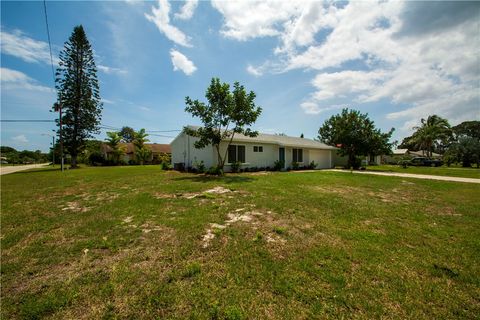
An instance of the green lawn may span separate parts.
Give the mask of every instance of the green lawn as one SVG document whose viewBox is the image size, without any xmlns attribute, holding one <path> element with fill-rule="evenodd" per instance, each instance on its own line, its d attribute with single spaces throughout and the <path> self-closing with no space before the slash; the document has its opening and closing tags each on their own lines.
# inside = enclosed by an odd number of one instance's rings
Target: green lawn
<svg viewBox="0 0 480 320">
<path fill-rule="evenodd" d="M 366 170 L 371 171 L 397 172 L 401 173 L 422 174 L 432 175 L 449 176 L 456 177 L 475 178 L 480 179 L 480 169 L 474 168 L 450 167 L 445 166 L 439 167 L 419 167 L 411 166 L 404 168 L 398 165 L 380 165 L 378 166 L 368 166 Z"/>
<path fill-rule="evenodd" d="M 336 172 L 245 174 L 215 178 L 161 171 L 155 166 L 108 168 L 84 168 L 62 172 L 46 169 L 1 176 L 1 319 L 8 319 L 103 319 L 153 319 L 272 319 L 351 318 L 418 319 L 476 318 L 480 313 L 480 185 L 365 175 L 348 175 Z M 233 191 L 221 194 L 204 193 L 209 189 L 221 186 Z"/>
</svg>

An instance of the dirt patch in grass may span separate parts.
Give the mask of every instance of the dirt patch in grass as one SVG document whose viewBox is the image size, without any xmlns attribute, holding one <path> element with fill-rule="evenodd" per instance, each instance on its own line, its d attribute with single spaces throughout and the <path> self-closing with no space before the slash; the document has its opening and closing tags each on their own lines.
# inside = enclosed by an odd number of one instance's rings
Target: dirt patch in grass
<svg viewBox="0 0 480 320">
<path fill-rule="evenodd" d="M 430 207 L 429 206 L 426 210 L 428 213 L 440 216 L 454 216 L 458 217 L 463 215 L 461 214 L 456 212 L 455 209 L 449 206 L 442 206 L 440 207 L 434 206 Z"/>
<path fill-rule="evenodd" d="M 336 194 L 345 198 L 356 198 L 360 195 L 368 196 L 369 197 L 374 198 L 382 202 L 388 203 L 409 202 L 414 198 L 411 192 L 407 190 L 403 190 L 395 188 L 390 190 L 386 190 L 380 189 L 377 191 L 370 190 L 365 188 L 360 188 L 347 186 L 337 187 L 318 187 L 318 186 L 313 189 L 319 191 L 323 193 L 327 193 Z"/>
<path fill-rule="evenodd" d="M 172 194 L 174 193 L 162 193 L 158 192 L 153 194 L 154 197 L 158 199 L 170 199 L 181 198 L 185 199 L 204 198 L 215 198 L 216 195 L 226 195 L 234 193 L 241 194 L 246 194 L 246 192 L 233 190 L 220 186 L 218 186 L 213 188 L 205 190 L 206 191 L 200 192 L 178 193 Z"/>
<path fill-rule="evenodd" d="M 263 213 L 256 211 L 249 211 L 243 212 L 247 208 L 240 208 L 232 212 L 227 214 L 227 220 L 225 220 L 223 224 L 211 223 L 209 228 L 207 228 L 205 233 L 202 238 L 202 247 L 205 248 L 209 247 L 210 243 L 215 237 L 215 230 L 222 230 L 238 222 L 244 222 L 251 223 L 256 217 L 264 215 Z"/>
<path fill-rule="evenodd" d="M 90 208 L 88 207 L 82 207 L 79 202 L 76 201 L 66 202 L 66 206 L 61 209 L 62 211 L 66 211 L 68 210 L 78 212 L 86 212 L 90 210 Z"/>
</svg>

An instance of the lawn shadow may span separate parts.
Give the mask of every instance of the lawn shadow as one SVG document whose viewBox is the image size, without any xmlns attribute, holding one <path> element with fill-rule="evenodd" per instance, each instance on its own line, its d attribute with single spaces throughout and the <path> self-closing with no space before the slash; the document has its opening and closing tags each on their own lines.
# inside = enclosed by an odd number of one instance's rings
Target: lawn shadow
<svg viewBox="0 0 480 320">
<path fill-rule="evenodd" d="M 228 184 L 233 183 L 253 182 L 253 181 L 257 180 L 251 177 L 234 175 L 217 176 L 205 175 L 198 175 L 194 176 L 184 176 L 171 179 L 173 180 L 182 181 L 201 182 L 205 183 L 214 181 L 215 182 L 220 182 Z"/>
<path fill-rule="evenodd" d="M 40 168 L 30 169 L 14 172 L 7 174 L 9 175 L 13 175 L 24 174 L 40 172 L 48 172 L 61 171 L 61 169 L 59 168 L 46 167 L 44 168 Z"/>
</svg>

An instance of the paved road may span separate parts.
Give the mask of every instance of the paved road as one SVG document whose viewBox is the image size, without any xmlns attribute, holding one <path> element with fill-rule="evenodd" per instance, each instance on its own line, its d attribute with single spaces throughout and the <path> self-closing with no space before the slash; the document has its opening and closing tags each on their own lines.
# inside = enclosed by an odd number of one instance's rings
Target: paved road
<svg viewBox="0 0 480 320">
<path fill-rule="evenodd" d="M 8 166 L 4 166 L 0 167 L 0 175 L 2 175 L 30 169 L 39 168 L 46 166 L 49 163 L 46 163 L 42 164 L 34 164 L 28 165 Z"/>
<path fill-rule="evenodd" d="M 455 177 L 445 176 L 428 175 L 420 174 L 399 173 L 391 172 L 385 172 L 363 171 L 353 171 L 353 173 L 358 174 L 367 174 L 385 176 L 391 176 L 408 178 L 425 179 L 445 181 L 458 182 L 472 183 L 476 183 L 480 184 L 480 179 L 472 178 Z M 351 172 L 348 170 L 333 169 L 329 169 L 324 171 L 340 172 L 349 173 Z"/>
</svg>

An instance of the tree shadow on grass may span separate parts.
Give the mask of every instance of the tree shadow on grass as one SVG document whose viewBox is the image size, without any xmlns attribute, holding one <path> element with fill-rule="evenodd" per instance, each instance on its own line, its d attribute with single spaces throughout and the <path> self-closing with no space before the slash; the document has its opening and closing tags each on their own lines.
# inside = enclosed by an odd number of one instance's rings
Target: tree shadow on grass
<svg viewBox="0 0 480 320">
<path fill-rule="evenodd" d="M 257 180 L 251 177 L 234 175 L 217 176 L 203 175 L 197 175 L 195 176 L 184 176 L 171 179 L 173 180 L 182 181 L 201 182 L 205 183 L 210 182 L 219 182 L 228 184 L 231 183 L 237 183 L 252 182 Z"/>
<path fill-rule="evenodd" d="M 7 174 L 10 175 L 19 175 L 32 173 L 41 172 L 46 172 L 61 171 L 60 168 L 41 168 L 37 169 L 29 169 L 15 172 L 9 173 Z"/>
</svg>

